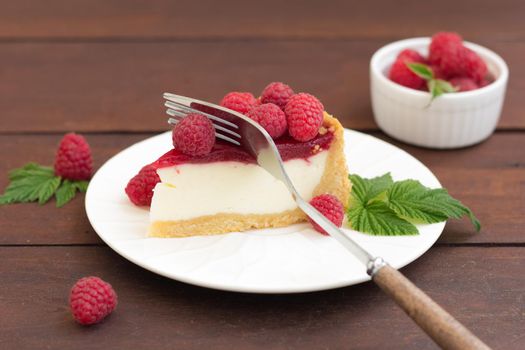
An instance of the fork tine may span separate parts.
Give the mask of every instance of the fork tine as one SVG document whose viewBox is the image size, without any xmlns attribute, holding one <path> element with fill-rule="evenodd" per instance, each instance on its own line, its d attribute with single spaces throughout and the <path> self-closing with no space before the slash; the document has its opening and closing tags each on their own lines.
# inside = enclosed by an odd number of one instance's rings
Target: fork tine
<svg viewBox="0 0 525 350">
<path fill-rule="evenodd" d="M 216 137 L 228 142 L 232 143 L 238 146 L 241 144 L 237 141 L 229 137 L 224 135 L 217 132 L 215 132 L 215 135 Z M 176 125 L 180 120 L 173 118 L 169 118 L 167 122 L 171 125 Z"/>
<path fill-rule="evenodd" d="M 167 107 L 171 109 L 181 109 L 190 113 L 196 113 L 204 115 L 210 119 L 224 124 L 229 126 L 235 129 L 238 129 L 238 126 L 235 124 L 213 115 L 197 110 L 180 103 L 168 100 L 163 104 Z"/>
<path fill-rule="evenodd" d="M 212 123 L 215 129 L 218 130 L 222 131 L 238 138 L 241 138 L 241 135 L 233 131 L 221 126 L 214 123 Z M 179 117 L 184 118 L 188 113 L 179 110 L 169 109 L 165 112 L 169 115 L 173 117 Z"/>
</svg>

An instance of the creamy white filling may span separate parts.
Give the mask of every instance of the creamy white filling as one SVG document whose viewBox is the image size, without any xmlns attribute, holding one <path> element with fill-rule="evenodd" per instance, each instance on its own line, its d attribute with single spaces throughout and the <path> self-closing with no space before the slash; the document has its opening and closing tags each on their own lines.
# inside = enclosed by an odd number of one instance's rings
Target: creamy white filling
<svg viewBox="0 0 525 350">
<path fill-rule="evenodd" d="M 258 165 L 231 161 L 201 164 L 185 164 L 158 169 L 157 173 L 162 181 L 155 186 L 150 212 L 150 221 L 170 221 L 191 219 L 196 217 L 221 213 L 256 214 L 267 214 L 280 212 L 293 209 L 297 207 L 285 185 L 271 175 Z M 319 183 L 324 172 L 328 151 L 323 151 L 307 159 L 292 159 L 284 163 L 285 168 L 293 183 L 300 194 L 306 201 L 311 199 L 315 188 Z"/>
</svg>

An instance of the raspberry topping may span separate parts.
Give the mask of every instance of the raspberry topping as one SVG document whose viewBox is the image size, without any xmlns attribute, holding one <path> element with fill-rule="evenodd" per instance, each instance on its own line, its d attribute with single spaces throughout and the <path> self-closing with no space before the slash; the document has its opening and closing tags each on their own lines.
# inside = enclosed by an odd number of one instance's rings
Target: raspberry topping
<svg viewBox="0 0 525 350">
<path fill-rule="evenodd" d="M 62 139 L 56 154 L 54 166 L 55 174 L 69 180 L 88 180 L 91 178 L 93 170 L 92 159 L 90 148 L 84 137 L 74 133 L 67 133 Z"/>
<path fill-rule="evenodd" d="M 312 95 L 305 93 L 299 93 L 291 97 L 285 107 L 285 113 L 287 120 L 290 135 L 295 139 L 303 142 L 311 140 L 316 136 L 323 121 L 323 115 L 324 107 L 318 99 Z"/>
<path fill-rule="evenodd" d="M 155 186 L 160 180 L 160 179 L 156 171 L 156 168 L 150 165 L 146 165 L 140 170 L 138 174 L 133 177 L 128 183 L 125 189 L 125 191 L 132 203 L 138 206 L 150 206 L 153 194 L 153 190 Z"/>
<path fill-rule="evenodd" d="M 208 154 L 211 150 L 215 142 L 215 130 L 213 124 L 208 118 L 201 114 L 191 113 L 184 118 L 174 127 L 172 135 L 173 145 L 183 153 L 194 156 L 200 156 Z"/>
<path fill-rule="evenodd" d="M 255 106 L 257 105 L 257 101 L 252 93 L 246 92 L 231 92 L 224 96 L 220 103 L 220 105 L 226 108 L 231 109 L 240 113 L 245 114 Z"/>
<path fill-rule="evenodd" d="M 341 227 L 344 217 L 344 210 L 343 206 L 336 196 L 329 194 L 323 194 L 313 198 L 309 203 L 335 225 L 338 227 Z M 312 220 L 309 218 L 310 222 L 317 231 L 325 235 L 328 235 L 326 231 L 324 230 Z"/>
<path fill-rule="evenodd" d="M 291 87 L 281 82 L 273 82 L 266 86 L 261 95 L 261 102 L 264 104 L 268 103 L 272 103 L 276 105 L 283 110 L 285 107 L 289 99 L 294 93 Z"/>
<path fill-rule="evenodd" d="M 117 296 L 111 285 L 97 277 L 84 277 L 76 282 L 70 293 L 70 305 L 72 313 L 76 321 L 83 325 L 91 325 L 99 322 L 111 313 L 117 307 Z"/>
<path fill-rule="evenodd" d="M 469 91 L 478 89 L 478 86 L 475 81 L 469 78 L 465 77 L 455 77 L 457 78 L 453 78 L 449 81 L 451 85 L 452 85 L 457 88 L 459 92 Z"/>
<path fill-rule="evenodd" d="M 187 164 L 203 164 L 215 162 L 232 161 L 248 164 L 256 164 L 256 159 L 245 150 L 241 148 L 224 141 L 218 140 L 209 155 L 197 157 L 188 156 L 176 149 L 171 149 L 151 165 L 157 169 L 176 165 Z M 289 134 L 285 134 L 274 141 L 283 161 L 294 159 L 307 159 L 313 155 L 312 150 L 320 150 L 329 149 L 334 139 L 334 134 L 331 130 L 323 134 L 319 133 L 314 139 L 306 142 L 300 142 L 292 138 Z"/>
<path fill-rule="evenodd" d="M 256 107 L 247 113 L 247 116 L 255 121 L 261 125 L 270 135 L 274 139 L 278 138 L 283 135 L 286 131 L 287 127 L 287 123 L 285 115 L 283 111 L 276 105 L 272 103 L 267 103 Z"/>
<path fill-rule="evenodd" d="M 462 46 L 462 38 L 457 33 L 449 32 L 438 32 L 432 36 L 431 42 L 429 48 L 429 62 L 433 65 L 440 65 L 441 61 L 443 57 L 449 55 L 453 51 Z"/>
</svg>

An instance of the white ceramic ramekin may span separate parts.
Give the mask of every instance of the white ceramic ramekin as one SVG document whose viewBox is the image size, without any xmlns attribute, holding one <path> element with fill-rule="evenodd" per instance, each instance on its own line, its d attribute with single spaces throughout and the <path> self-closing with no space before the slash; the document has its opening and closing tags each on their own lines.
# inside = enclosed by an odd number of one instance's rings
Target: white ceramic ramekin
<svg viewBox="0 0 525 350">
<path fill-rule="evenodd" d="M 376 122 L 383 131 L 393 137 L 408 143 L 431 148 L 454 148 L 468 146 L 479 142 L 489 137 L 493 132 L 499 119 L 505 95 L 508 78 L 508 67 L 502 58 L 491 50 L 472 43 L 464 43 L 467 47 L 478 53 L 487 64 L 490 74 L 495 78 L 494 82 L 482 88 L 466 92 L 444 94 L 435 99 L 429 106 L 430 96 L 428 92 L 420 91 L 404 87 L 388 79 L 388 72 L 398 53 L 404 49 L 411 48 L 427 56 L 430 38 L 414 38 L 399 41 L 386 45 L 377 51 L 372 57 L 370 65 L 371 94 L 372 106 Z"/>
</svg>

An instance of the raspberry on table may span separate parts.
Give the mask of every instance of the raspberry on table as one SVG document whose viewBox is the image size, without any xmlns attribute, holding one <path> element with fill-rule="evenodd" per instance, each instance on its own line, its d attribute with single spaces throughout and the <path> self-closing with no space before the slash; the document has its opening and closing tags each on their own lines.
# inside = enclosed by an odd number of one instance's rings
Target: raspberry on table
<svg viewBox="0 0 525 350">
<path fill-rule="evenodd" d="M 338 227 L 341 227 L 344 217 L 344 208 L 338 198 L 330 194 L 324 194 L 314 197 L 309 203 L 322 214 L 335 225 Z M 324 230 L 311 219 L 309 218 L 310 223 L 313 225 L 314 229 L 323 234 L 328 235 L 326 231 Z"/>
<path fill-rule="evenodd" d="M 283 111 L 276 105 L 272 103 L 267 103 L 256 107 L 247 113 L 247 116 L 261 125 L 270 135 L 273 139 L 277 139 L 285 133 L 287 129 L 287 124 L 286 117 Z"/>
<path fill-rule="evenodd" d="M 304 142 L 311 140 L 316 136 L 323 121 L 323 117 L 324 107 L 320 101 L 315 97 L 307 93 L 298 93 L 291 97 L 285 107 L 285 113 L 288 125 L 289 133 L 293 138 L 299 141 Z"/>
<path fill-rule="evenodd" d="M 449 83 L 453 86 L 457 88 L 459 92 L 469 91 L 478 89 L 479 87 L 473 79 L 465 77 L 457 77 L 449 80 Z"/>
<path fill-rule="evenodd" d="M 69 300 L 72 313 L 76 321 L 83 325 L 90 325 L 98 323 L 111 313 L 117 307 L 117 295 L 110 284 L 97 277 L 90 276 L 82 278 L 75 283 L 71 290 Z"/>
<path fill-rule="evenodd" d="M 191 113 L 178 122 L 173 129 L 172 138 L 174 147 L 184 153 L 193 156 L 202 156 L 210 153 L 215 143 L 215 129 L 212 123 L 208 118 L 201 114 L 195 113 Z"/>
<path fill-rule="evenodd" d="M 226 108 L 231 109 L 238 112 L 242 114 L 246 114 L 250 110 L 257 105 L 257 101 L 252 93 L 246 92 L 231 92 L 224 96 L 220 103 L 220 105 Z"/>
<path fill-rule="evenodd" d="M 432 36 L 431 42 L 429 48 L 429 62 L 433 65 L 440 65 L 442 58 L 450 53 L 450 51 L 462 46 L 462 39 L 460 35 L 456 33 L 452 32 L 438 32 Z"/>
<path fill-rule="evenodd" d="M 276 105 L 283 110 L 285 107 L 290 97 L 294 95 L 294 92 L 291 87 L 281 82 L 272 82 L 264 88 L 261 94 L 261 103 L 265 104 L 268 103 L 272 103 Z"/>
<path fill-rule="evenodd" d="M 88 180 L 91 178 L 93 171 L 93 162 L 89 145 L 83 136 L 73 133 L 67 133 L 62 139 L 56 153 L 54 165 L 55 174 L 65 179 L 74 180 Z"/>
<path fill-rule="evenodd" d="M 150 206 L 153 195 L 153 190 L 156 185 L 160 180 L 155 168 L 151 165 L 146 165 L 140 170 L 138 174 L 133 177 L 128 183 L 125 189 L 125 191 L 132 203 L 138 206 Z"/>
</svg>

